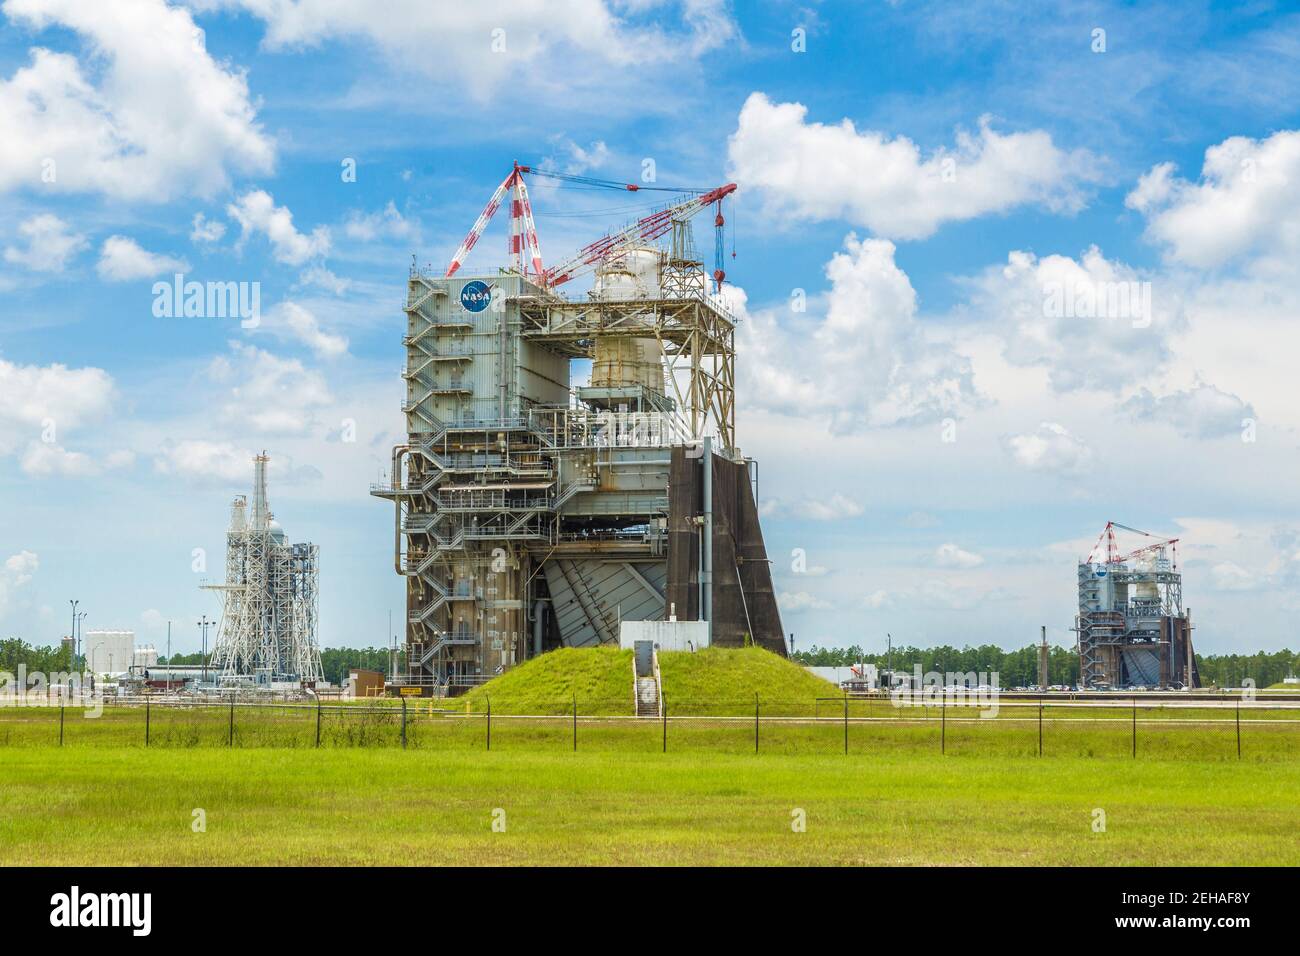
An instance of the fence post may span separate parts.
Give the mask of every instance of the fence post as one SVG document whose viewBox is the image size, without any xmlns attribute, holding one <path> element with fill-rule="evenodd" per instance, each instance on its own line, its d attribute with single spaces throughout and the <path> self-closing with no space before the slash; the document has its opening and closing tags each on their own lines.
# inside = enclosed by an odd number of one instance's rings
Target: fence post
<svg viewBox="0 0 1300 956">
<path fill-rule="evenodd" d="M 232 690 L 229 708 L 229 719 L 228 742 L 228 746 L 233 747 L 234 716 L 235 698 L 235 694 Z"/>
<path fill-rule="evenodd" d="M 941 754 L 946 754 L 946 685 L 941 688 Z"/>
<path fill-rule="evenodd" d="M 490 751 L 491 747 L 491 713 L 490 696 L 485 694 L 485 698 L 487 706 L 487 717 L 486 724 L 487 728 L 486 733 L 486 740 L 487 750 Z"/>
<path fill-rule="evenodd" d="M 322 707 L 321 700 L 318 696 L 317 702 L 318 704 L 316 718 L 316 735 L 315 744 L 316 748 L 320 748 L 321 732 L 321 725 Z"/>
<path fill-rule="evenodd" d="M 1137 715 L 1136 696 L 1132 700 L 1132 756 L 1136 759 L 1137 730 L 1136 719 Z"/>
<path fill-rule="evenodd" d="M 1236 732 L 1237 754 L 1238 758 L 1241 759 L 1241 742 L 1240 719 L 1240 699 L 1238 699 L 1236 703 Z"/>
<path fill-rule="evenodd" d="M 148 697 L 146 697 L 146 723 L 145 744 L 147 748 L 150 743 L 150 701 Z"/>
<path fill-rule="evenodd" d="M 573 721 L 572 725 L 573 747 L 573 751 L 577 752 L 577 710 L 576 693 L 573 694 Z"/>
<path fill-rule="evenodd" d="M 401 701 L 402 706 L 401 719 L 401 744 L 404 750 L 407 745 L 407 704 L 405 696 L 402 696 Z"/>
<path fill-rule="evenodd" d="M 666 754 L 667 734 L 667 723 L 668 705 L 665 696 L 661 694 L 661 708 L 663 735 L 663 753 Z"/>
<path fill-rule="evenodd" d="M 62 748 L 64 741 L 64 722 L 65 700 L 61 699 L 60 704 L 60 725 L 59 744 Z"/>
<path fill-rule="evenodd" d="M 1043 703 L 1040 696 L 1038 703 L 1038 754 L 1041 758 L 1043 754 Z"/>
<path fill-rule="evenodd" d="M 844 752 L 846 756 L 848 753 L 848 703 L 847 694 L 844 695 L 844 719 L 843 723 L 844 737 Z"/>
<path fill-rule="evenodd" d="M 759 696 L 757 692 L 755 694 L 755 718 L 754 749 L 756 755 L 759 751 Z"/>
</svg>

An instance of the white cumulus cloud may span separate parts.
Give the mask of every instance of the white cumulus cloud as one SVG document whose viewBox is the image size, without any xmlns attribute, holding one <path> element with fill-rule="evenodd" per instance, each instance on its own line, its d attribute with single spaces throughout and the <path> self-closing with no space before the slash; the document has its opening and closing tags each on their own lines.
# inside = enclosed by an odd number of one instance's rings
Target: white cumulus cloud
<svg viewBox="0 0 1300 956">
<path fill-rule="evenodd" d="M 40 31 L 71 30 L 87 45 L 87 59 L 34 46 L 28 63 L 0 82 L 0 114 L 5 120 L 5 147 L 0 150 L 0 190 L 30 185 L 76 192 L 100 192 L 116 198 L 163 202 L 188 191 L 207 195 L 229 186 L 232 170 L 244 173 L 270 172 L 274 159 L 274 145 L 257 124 L 244 74 L 214 60 L 205 48 L 203 34 L 187 10 L 156 0 L 5 0 L 2 10 L 13 25 Z"/>
<path fill-rule="evenodd" d="M 937 566 L 947 568 L 959 568 L 966 569 L 976 567 L 984 563 L 984 558 L 980 555 L 963 549 L 952 543 L 946 543 L 939 546 L 936 550 L 934 560 Z"/>
<path fill-rule="evenodd" d="M 262 234 L 270 241 L 275 260 L 291 265 L 301 265 L 310 259 L 325 255 L 330 249 L 329 229 L 320 225 L 309 234 L 302 233 L 294 226 L 292 212 L 285 206 L 276 206 L 271 195 L 264 190 L 248 191 L 227 207 L 227 213 L 241 225 L 240 246 L 252 235 Z"/>
<path fill-rule="evenodd" d="M 1043 422 L 1035 432 L 1007 436 L 1004 440 L 1005 445 L 1017 464 L 1030 471 L 1043 472 L 1067 476 L 1079 475 L 1092 460 L 1092 452 L 1085 442 L 1073 435 L 1063 426 L 1057 423 Z"/>
<path fill-rule="evenodd" d="M 117 234 L 106 239 L 102 245 L 100 258 L 96 266 L 99 276 L 108 281 L 124 281 L 147 278 L 166 273 L 187 272 L 191 266 L 183 259 L 150 252 L 144 249 L 133 239 Z"/>
<path fill-rule="evenodd" d="M 1181 290 L 1162 279 L 1151 280 L 1122 263 L 1107 259 L 1097 247 L 1091 247 L 1078 259 L 1060 255 L 1037 256 L 1028 251 L 1011 251 L 1004 265 L 992 267 L 965 282 L 971 294 L 964 308 L 1000 334 L 1006 359 L 1014 365 L 1046 368 L 1053 390 L 1065 392 L 1086 388 L 1115 391 L 1141 382 L 1171 359 L 1170 338 L 1183 327 Z"/>
<path fill-rule="evenodd" d="M 226 232 L 225 224 L 216 220 L 210 220 L 200 211 L 193 216 L 190 240 L 196 243 L 212 243 L 220 240 Z"/>
<path fill-rule="evenodd" d="M 738 349 L 746 358 L 738 371 L 744 403 L 776 413 L 823 420 L 834 433 L 845 434 L 871 427 L 931 422 L 952 415 L 977 402 L 969 360 L 928 336 L 917 319 L 917 296 L 906 274 L 896 265 L 893 242 L 847 236 L 844 248 L 825 267 L 832 287 L 826 295 L 808 301 L 806 315 L 787 306 L 748 312 L 742 290 L 727 288 L 733 307 L 745 318 L 738 331 Z"/>
<path fill-rule="evenodd" d="M 62 272 L 72 257 L 87 247 L 88 243 L 83 235 L 72 230 L 68 223 L 53 214 L 45 213 L 31 217 L 19 224 L 18 231 L 26 246 L 7 246 L 4 251 L 4 260 L 37 272 Z"/>
<path fill-rule="evenodd" d="M 348 339 L 344 336 L 328 333 L 322 330 L 314 314 L 302 306 L 292 301 L 284 301 L 272 310 L 269 319 L 268 327 L 274 330 L 282 329 L 291 336 L 309 348 L 319 357 L 332 358 L 345 354 L 348 347 Z"/>
<path fill-rule="evenodd" d="M 114 380 L 104 371 L 93 367 L 73 369 L 57 363 L 46 366 L 21 365 L 0 359 L 0 454 L 9 453 L 25 436 L 31 441 L 41 437 L 56 441 L 65 431 L 102 418 L 110 412 L 115 398 Z"/>
<path fill-rule="evenodd" d="M 1126 200 L 1128 206 L 1147 216 L 1147 236 L 1165 249 L 1170 259 L 1192 267 L 1213 268 L 1243 257 L 1255 256 L 1279 266 L 1291 266 L 1300 248 L 1300 234 L 1295 227 L 1300 215 L 1300 130 L 1281 130 L 1261 140 L 1237 135 L 1207 149 L 1199 181 L 1193 182 L 1176 176 L 1172 163 L 1160 163 L 1141 178 Z"/>
<path fill-rule="evenodd" d="M 808 108 L 799 103 L 775 103 L 759 91 L 746 100 L 729 143 L 731 177 L 760 192 L 772 212 L 798 220 L 842 219 L 867 228 L 877 235 L 897 239 L 918 239 L 931 235 L 945 222 L 966 220 L 1030 204 L 1056 211 L 1075 212 L 1084 205 L 1084 185 L 1099 178 L 1098 161 L 1084 151 L 1066 152 L 1056 146 L 1046 131 L 1001 134 L 982 118 L 977 133 L 958 132 L 954 148 L 943 147 L 925 155 L 911 140 L 871 130 L 858 130 L 849 119 L 833 125 L 807 121 Z"/>
<path fill-rule="evenodd" d="M 1121 405 L 1135 421 L 1152 421 L 1170 424 L 1185 438 L 1217 438 L 1241 433 L 1244 419 L 1256 417 L 1252 406 L 1237 396 L 1205 383 L 1197 383 L 1194 387 L 1158 396 L 1144 388 Z"/>
</svg>

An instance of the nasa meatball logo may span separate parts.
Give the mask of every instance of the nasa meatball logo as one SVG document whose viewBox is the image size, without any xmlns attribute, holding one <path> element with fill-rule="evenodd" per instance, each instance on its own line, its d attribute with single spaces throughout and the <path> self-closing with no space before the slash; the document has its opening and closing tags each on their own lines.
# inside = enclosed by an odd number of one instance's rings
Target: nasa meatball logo
<svg viewBox="0 0 1300 956">
<path fill-rule="evenodd" d="M 492 295 L 490 287 L 484 282 L 479 280 L 472 280 L 463 286 L 460 295 L 460 303 L 466 311 L 476 313 L 484 311 L 490 303 Z"/>
</svg>

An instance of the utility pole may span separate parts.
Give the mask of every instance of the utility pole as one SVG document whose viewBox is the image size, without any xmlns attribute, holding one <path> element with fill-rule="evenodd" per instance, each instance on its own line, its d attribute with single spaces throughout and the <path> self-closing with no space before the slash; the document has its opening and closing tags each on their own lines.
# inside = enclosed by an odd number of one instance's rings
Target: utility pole
<svg viewBox="0 0 1300 956">
<path fill-rule="evenodd" d="M 1041 642 L 1039 650 L 1039 660 L 1038 675 L 1039 691 L 1042 692 L 1046 691 L 1049 679 L 1049 652 L 1046 635 L 1046 626 L 1041 626 Z"/>
</svg>

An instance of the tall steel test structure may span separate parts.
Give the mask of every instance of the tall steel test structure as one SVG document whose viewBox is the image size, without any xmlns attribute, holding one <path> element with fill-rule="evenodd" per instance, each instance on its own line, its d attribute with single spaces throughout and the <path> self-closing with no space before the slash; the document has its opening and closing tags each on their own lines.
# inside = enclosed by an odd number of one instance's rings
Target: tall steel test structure
<svg viewBox="0 0 1300 956">
<path fill-rule="evenodd" d="M 222 594 L 223 609 L 212 661 L 213 672 L 220 682 L 226 685 L 292 683 L 312 685 L 322 680 L 322 666 L 317 637 L 319 550 L 315 544 L 290 542 L 270 511 L 267 496 L 267 455 L 254 457 L 254 482 L 251 515 L 246 495 L 237 496 L 232 504 L 227 540 L 225 584 L 208 587 Z"/>
<path fill-rule="evenodd" d="M 1109 521 L 1091 554 L 1077 566 L 1079 607 L 1076 625 L 1080 660 L 1080 685 L 1086 689 L 1129 687 L 1198 687 L 1200 682 L 1192 647 L 1190 616 L 1182 604 L 1182 577 L 1177 567 L 1177 539 L 1160 539 L 1121 556 L 1115 538 L 1115 528 L 1154 538 L 1151 534 Z M 1104 543 L 1105 557 L 1100 554 Z"/>
<path fill-rule="evenodd" d="M 757 644 L 786 653 L 753 491 L 754 466 L 735 446 L 734 324 L 694 253 L 688 218 L 712 206 L 721 230 L 721 203 L 735 186 L 698 192 L 588 246 L 567 263 L 545 270 L 522 174 L 531 169 L 515 166 L 442 277 L 412 267 L 406 306 L 406 442 L 394 448 L 390 480 L 372 487 L 372 493 L 395 502 L 395 571 L 406 578 L 406 673 L 396 682 L 424 693 L 455 693 L 549 648 L 617 643 L 622 620 L 708 620 L 715 645 Z M 475 276 L 458 275 L 463 258 L 507 194 L 511 197 L 511 267 Z M 558 294 L 557 286 L 587 272 L 593 279 L 589 293 L 571 298 Z M 589 382 L 574 386 L 571 366 L 584 358 L 592 363 Z M 712 277 L 719 286 L 724 275 L 719 261 Z"/>
</svg>

